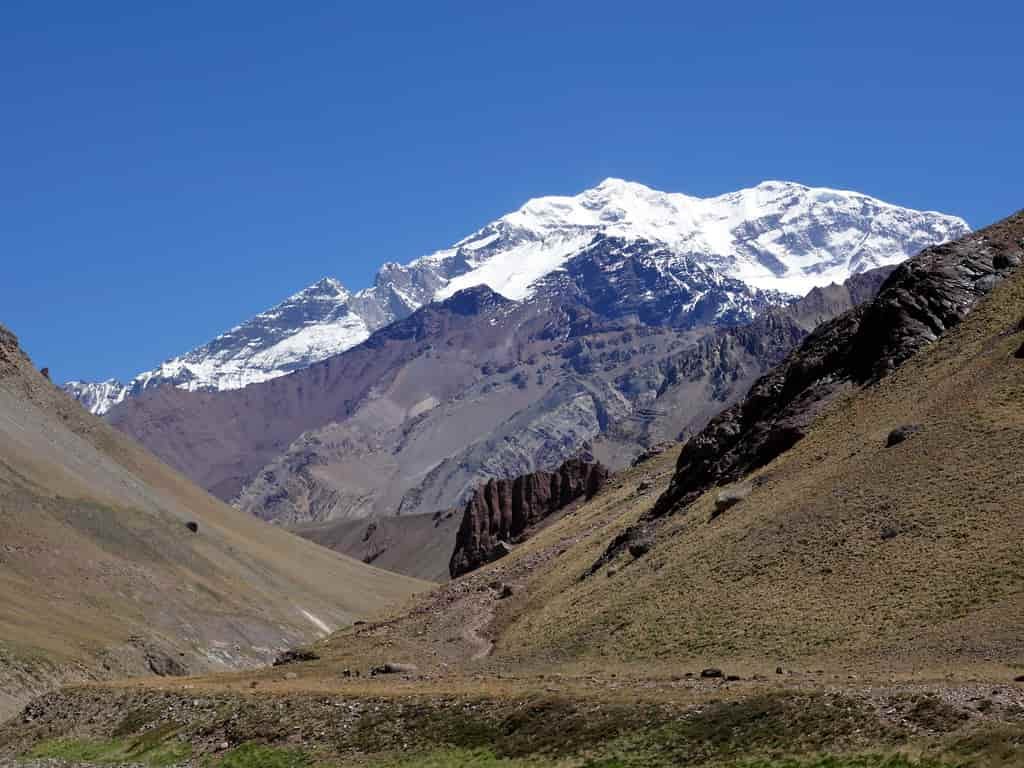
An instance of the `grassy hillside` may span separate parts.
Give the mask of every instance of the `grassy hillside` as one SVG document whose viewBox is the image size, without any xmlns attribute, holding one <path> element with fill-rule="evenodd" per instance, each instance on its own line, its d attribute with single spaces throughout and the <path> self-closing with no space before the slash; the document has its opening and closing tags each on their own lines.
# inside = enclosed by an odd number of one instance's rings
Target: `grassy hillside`
<svg viewBox="0 0 1024 768">
<path fill-rule="evenodd" d="M 637 560 L 626 553 L 588 578 L 581 579 L 608 539 L 589 541 L 529 583 L 530 601 L 507 624 L 498 640 L 496 655 L 630 662 L 670 658 L 674 663 L 721 662 L 761 669 L 781 664 L 821 665 L 853 674 L 859 671 L 965 673 L 976 670 L 1018 668 L 1024 661 L 1024 554 L 1019 538 L 1024 518 L 1024 362 L 1015 354 L 1024 342 L 1024 276 L 1018 271 L 958 327 L 876 386 L 851 392 L 829 407 L 802 442 L 754 475 L 751 496 L 714 519 L 715 489 L 660 527 L 650 552 Z M 907 441 L 887 448 L 887 434 L 904 424 L 920 427 Z M 622 522 L 644 511 L 642 502 L 623 509 Z"/>
<path fill-rule="evenodd" d="M 282 646 L 309 640 L 407 597 L 424 585 L 327 551 L 218 502 L 72 401 L 35 370 L 10 334 L 0 328 L 0 606 L 0 712 L 8 711 L 29 694 L 69 678 L 225 668 L 268 659 Z M 195 522 L 197 533 L 185 526 Z"/>
</svg>

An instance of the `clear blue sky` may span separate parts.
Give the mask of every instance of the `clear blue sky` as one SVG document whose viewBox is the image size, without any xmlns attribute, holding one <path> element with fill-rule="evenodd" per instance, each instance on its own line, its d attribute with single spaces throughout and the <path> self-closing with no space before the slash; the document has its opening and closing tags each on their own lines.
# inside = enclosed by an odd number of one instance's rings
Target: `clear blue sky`
<svg viewBox="0 0 1024 768">
<path fill-rule="evenodd" d="M 129 377 L 216 334 L 327 274 L 354 288 L 366 286 L 380 262 L 408 260 L 461 237 L 534 195 L 578 192 L 612 175 L 691 194 L 717 194 L 772 177 L 860 190 L 900 204 L 960 214 L 979 227 L 1024 206 L 1023 10 L 1019 3 L 852 2 L 703 3 L 675 2 L 260 2 L 7 2 L 0 11 L 0 321 L 15 331 L 38 364 L 51 366 L 57 379 Z"/>
</svg>

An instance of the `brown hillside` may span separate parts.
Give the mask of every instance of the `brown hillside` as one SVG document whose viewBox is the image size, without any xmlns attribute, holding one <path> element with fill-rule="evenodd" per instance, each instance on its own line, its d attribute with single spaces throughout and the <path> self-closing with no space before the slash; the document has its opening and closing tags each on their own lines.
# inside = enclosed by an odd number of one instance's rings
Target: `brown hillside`
<svg viewBox="0 0 1024 768">
<path fill-rule="evenodd" d="M 423 583 L 372 568 L 330 552 L 222 504 L 144 451 L 129 439 L 85 411 L 37 372 L 9 332 L 0 328 L 0 612 L 0 714 L 30 695 L 61 680 L 143 673 L 167 674 L 232 667 L 264 661 L 282 647 L 314 638 L 414 593 Z"/>
</svg>

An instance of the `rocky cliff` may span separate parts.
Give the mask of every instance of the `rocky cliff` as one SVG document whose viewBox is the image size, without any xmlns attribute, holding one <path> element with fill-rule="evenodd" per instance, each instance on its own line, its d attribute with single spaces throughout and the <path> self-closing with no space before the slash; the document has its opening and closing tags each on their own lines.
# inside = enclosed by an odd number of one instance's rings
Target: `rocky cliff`
<svg viewBox="0 0 1024 768">
<path fill-rule="evenodd" d="M 757 381 L 745 399 L 721 413 L 683 447 L 673 481 L 650 513 L 656 518 L 685 505 L 714 485 L 730 482 L 772 460 L 800 440 L 821 409 L 846 387 L 874 383 L 964 319 L 973 307 L 1024 260 L 1024 212 L 954 242 L 932 247 L 897 268 L 884 284 L 876 298 L 819 327 L 784 362 Z"/>
<path fill-rule="evenodd" d="M 449 569 L 453 578 L 473 570 L 500 557 L 509 543 L 514 543 L 531 527 L 580 498 L 590 498 L 600 491 L 608 476 L 608 470 L 599 463 L 573 457 L 551 472 L 540 471 L 509 479 L 493 479 L 477 489 L 465 507 Z"/>
</svg>

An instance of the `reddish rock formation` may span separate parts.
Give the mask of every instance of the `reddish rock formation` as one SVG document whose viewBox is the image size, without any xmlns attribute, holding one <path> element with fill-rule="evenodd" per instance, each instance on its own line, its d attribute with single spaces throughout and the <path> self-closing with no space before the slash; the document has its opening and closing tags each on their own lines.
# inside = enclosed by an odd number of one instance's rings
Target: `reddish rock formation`
<svg viewBox="0 0 1024 768">
<path fill-rule="evenodd" d="M 477 489 L 466 505 L 449 568 L 453 578 L 473 570 L 500 557 L 506 550 L 506 542 L 518 541 L 527 529 L 582 497 L 589 499 L 601 490 L 610 472 L 602 465 L 573 457 L 552 472 L 540 471 L 510 479 L 493 479 Z"/>
</svg>

